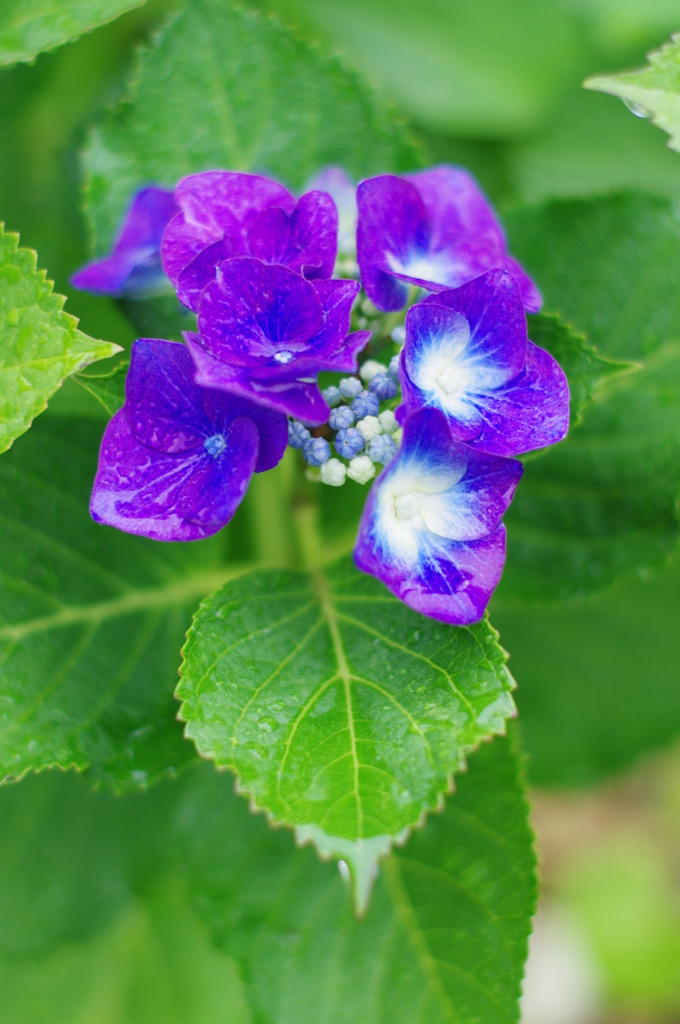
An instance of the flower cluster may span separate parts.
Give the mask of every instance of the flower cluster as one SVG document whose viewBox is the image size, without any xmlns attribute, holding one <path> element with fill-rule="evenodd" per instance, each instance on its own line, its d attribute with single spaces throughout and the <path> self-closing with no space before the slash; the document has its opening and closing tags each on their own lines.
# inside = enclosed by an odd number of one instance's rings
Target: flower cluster
<svg viewBox="0 0 680 1024">
<path fill-rule="evenodd" d="M 152 187 L 137 193 L 111 255 L 82 269 L 74 279 L 76 286 L 112 294 L 147 294 L 162 278 L 196 317 L 196 330 L 184 334 L 185 343 L 140 338 L 133 347 L 125 403 L 105 431 L 90 509 L 96 520 L 159 540 L 191 540 L 211 535 L 228 522 L 246 492 L 251 475 L 276 466 L 287 445 L 302 452 L 309 474 L 336 488 L 349 479 L 364 485 L 380 471 L 366 501 L 354 553 L 357 567 L 376 576 L 411 608 L 448 623 L 464 624 L 479 620 L 501 575 L 505 556 L 505 529 L 501 522 L 523 470 L 514 456 L 561 440 L 568 428 L 568 387 L 556 360 L 528 339 L 525 311 L 537 311 L 542 300 L 533 282 L 507 251 L 502 229 L 487 200 L 467 171 L 446 165 L 402 177 L 383 175 L 361 182 L 356 190 L 340 169 L 326 169 L 298 199 L 276 181 L 254 175 L 211 170 L 181 179 L 173 193 Z M 322 371 L 338 375 L 322 391 L 317 378 Z M 404 321 L 398 313 L 411 302 Z"/>
</svg>

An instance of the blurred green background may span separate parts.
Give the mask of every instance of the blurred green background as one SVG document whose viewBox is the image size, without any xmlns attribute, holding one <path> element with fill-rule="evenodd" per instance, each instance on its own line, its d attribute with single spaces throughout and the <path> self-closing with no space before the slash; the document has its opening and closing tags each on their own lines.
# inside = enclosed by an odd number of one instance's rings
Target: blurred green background
<svg viewBox="0 0 680 1024">
<path fill-rule="evenodd" d="M 542 791 L 536 801 L 548 912 L 567 907 L 581 953 L 594 965 L 593 994 L 572 1024 L 676 1024 L 680 1017 L 680 761 L 678 751 L 651 756 L 678 732 L 680 560 L 654 572 L 622 578 L 602 594 L 566 605 L 531 610 L 497 603 L 492 616 L 511 655 L 530 781 Z M 631 188 L 680 199 L 680 156 L 666 149 L 663 133 L 635 117 L 616 99 L 581 89 L 586 76 L 641 66 L 647 53 L 680 29 L 677 0 L 490 0 L 472 2 L 384 0 L 276 0 L 254 5 L 274 12 L 327 53 L 340 53 L 411 122 L 431 160 L 462 163 L 472 170 L 501 212 L 553 197 L 593 195 Z M 114 840 L 119 816 L 158 814 L 167 789 L 118 801 L 90 794 L 81 780 L 58 775 L 29 780 L 0 792 L 0 850 L 4 864 L 20 871 L 28 882 L 14 888 L 8 866 L 2 876 L 12 893 L 0 916 L 0 977 L 3 1024 L 95 1024 L 248 1021 L 236 969 L 214 950 L 190 910 L 180 872 L 163 872 L 158 851 L 142 851 L 143 868 L 122 880 Z M 0 70 L 0 216 L 38 255 L 88 334 L 123 343 L 132 342 L 133 330 L 115 303 L 71 291 L 68 276 L 90 256 L 80 197 L 78 153 L 90 123 L 122 93 L 133 50 L 174 5 L 150 0 L 145 6 L 29 65 Z M 76 835 L 84 865 L 97 863 L 100 877 L 95 898 L 67 855 L 54 857 L 54 835 Z M 49 914 L 34 899 L 49 872 Z M 44 943 L 47 917 L 55 933 Z"/>
</svg>

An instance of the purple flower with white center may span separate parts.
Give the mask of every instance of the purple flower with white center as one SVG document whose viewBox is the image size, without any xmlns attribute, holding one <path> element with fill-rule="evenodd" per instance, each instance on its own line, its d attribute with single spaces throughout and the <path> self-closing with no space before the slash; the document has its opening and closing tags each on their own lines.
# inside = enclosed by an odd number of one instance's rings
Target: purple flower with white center
<svg viewBox="0 0 680 1024">
<path fill-rule="evenodd" d="M 478 452 L 452 438 L 444 416 L 434 409 L 422 409 L 406 421 L 402 446 L 396 458 L 381 473 L 368 496 L 360 524 L 353 557 L 359 569 L 377 577 L 401 600 L 420 613 L 450 624 L 465 625 L 480 620 L 502 572 L 505 556 L 505 529 L 501 522 L 523 470 L 518 461 Z"/>
<path fill-rule="evenodd" d="M 122 530 L 164 541 L 197 540 L 215 533 L 230 520 L 246 492 L 252 473 L 270 469 L 280 461 L 289 438 L 285 416 L 223 392 L 205 389 L 193 383 L 193 363 L 185 345 L 162 340 L 140 339 L 133 346 L 124 407 L 111 420 L 104 433 L 90 507 L 94 519 Z"/>
<path fill-rule="evenodd" d="M 178 209 L 171 191 L 155 187 L 148 187 L 138 192 L 133 199 L 110 255 L 100 260 L 89 263 L 73 275 L 71 282 L 75 288 L 96 293 L 117 296 L 142 295 L 169 289 L 169 283 L 163 271 L 160 253 L 163 234 L 169 222 L 175 215 Z"/>
<path fill-rule="evenodd" d="M 319 280 L 309 281 L 286 267 L 266 264 L 257 260 L 234 258 L 218 264 L 214 280 L 204 288 L 199 306 L 198 333 L 187 333 L 185 337 L 196 367 L 196 382 L 204 386 L 218 388 L 257 402 L 313 425 L 325 424 L 330 412 L 316 382 L 316 375 L 323 370 L 346 372 L 356 369 L 357 355 L 370 337 L 370 331 L 349 333 L 351 307 L 360 286 L 356 281 Z"/>
<path fill-rule="evenodd" d="M 446 416 L 453 437 L 486 452 L 509 456 L 553 444 L 566 436 L 569 420 L 569 394 L 566 376 L 552 355 L 529 341 L 520 291 L 515 279 L 509 272 L 495 269 L 459 288 L 434 294 L 409 310 L 406 320 L 407 339 L 401 359 L 402 404 L 395 413 L 401 422 L 422 407 L 436 408 Z"/>
<path fill-rule="evenodd" d="M 308 279 L 327 279 L 332 275 L 336 258 L 338 217 L 334 202 L 327 193 L 316 190 L 305 194 L 297 202 L 291 193 L 277 182 L 255 175 L 224 171 L 208 171 L 183 178 L 175 188 L 175 199 L 180 211 L 167 226 L 162 245 L 163 267 L 176 288 L 180 301 L 194 311 L 198 311 L 201 292 L 215 277 L 215 268 L 227 259 L 251 257 L 266 263 L 285 266 Z"/>
<path fill-rule="evenodd" d="M 490 204 L 470 174 L 458 167 L 440 166 L 401 177 L 383 175 L 360 182 L 357 194 L 358 206 L 357 257 L 366 294 L 380 310 L 393 311 L 403 308 L 407 300 L 409 283 L 435 292 L 460 286 L 496 266 L 509 271 L 517 280 L 525 307 L 530 312 L 537 312 L 541 305 L 541 297 L 536 287 L 521 266 L 508 254 L 503 230 Z"/>
</svg>

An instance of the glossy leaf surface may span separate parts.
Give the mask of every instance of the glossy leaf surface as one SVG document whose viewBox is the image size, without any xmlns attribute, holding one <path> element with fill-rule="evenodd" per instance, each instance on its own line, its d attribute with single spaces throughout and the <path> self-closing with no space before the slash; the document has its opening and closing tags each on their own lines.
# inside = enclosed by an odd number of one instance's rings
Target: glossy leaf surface
<svg viewBox="0 0 680 1024">
<path fill-rule="evenodd" d="M 97 525 L 89 519 L 88 504 L 101 428 L 97 419 L 81 423 L 47 416 L 0 463 L 0 776 L 17 776 L 49 766 L 90 768 L 96 777 L 116 787 L 138 786 L 182 763 L 191 753 L 191 746 L 183 742 L 172 696 L 183 635 L 189 623 L 190 609 L 224 577 L 216 567 L 214 545 L 159 545 Z"/>
<path fill-rule="evenodd" d="M 512 744 L 498 739 L 476 752 L 442 815 L 431 816 L 426 827 L 382 862 L 374 896 L 364 921 L 354 919 L 340 878 L 330 865 L 319 864 L 310 851 L 294 849 L 288 834 L 271 830 L 232 795 L 229 779 L 203 772 L 186 795 L 178 821 L 195 901 L 219 945 L 241 961 L 249 1004 L 257 1024 L 344 1024 L 351 1021 L 366 1024 L 442 1024 L 515 1023 L 519 1017 L 517 1001 L 534 899 L 533 855 L 525 805 Z"/>
<path fill-rule="evenodd" d="M 78 330 L 76 318 L 63 311 L 64 298 L 52 292 L 52 284 L 38 268 L 36 252 L 18 247 L 18 236 L 4 231 L 0 224 L 0 452 L 5 451 L 17 437 L 29 428 L 34 417 L 45 409 L 49 398 L 59 387 L 66 376 L 97 360 L 108 358 L 120 350 L 117 345 L 92 339 Z"/>
<path fill-rule="evenodd" d="M 339 856 L 349 863 L 354 879 L 358 907 L 365 904 L 375 862 L 404 831 L 420 822 L 424 813 L 437 807 L 455 772 L 463 768 L 465 753 L 483 739 L 504 730 L 505 719 L 513 713 L 512 682 L 495 632 L 486 620 L 469 628 L 448 627 L 410 611 L 373 579 L 360 574 L 349 560 L 317 572 L 261 571 L 228 584 L 202 604 L 188 636 L 177 694 L 182 701 L 180 715 L 201 754 L 238 773 L 239 785 L 274 821 L 294 827 L 300 841 L 313 841 L 323 855 Z"/>
<path fill-rule="evenodd" d="M 653 123 L 669 134 L 668 147 L 680 152 L 680 34 L 676 34 L 661 49 L 648 54 L 648 67 L 636 71 L 610 76 L 594 76 L 584 83 L 586 87 L 620 97 L 635 115 L 650 118 Z"/>
</svg>

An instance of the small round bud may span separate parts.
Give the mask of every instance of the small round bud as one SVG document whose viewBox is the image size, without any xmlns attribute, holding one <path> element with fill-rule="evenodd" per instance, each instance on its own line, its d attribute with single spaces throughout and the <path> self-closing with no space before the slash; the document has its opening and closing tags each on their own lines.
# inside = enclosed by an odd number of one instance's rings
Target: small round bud
<svg viewBox="0 0 680 1024">
<path fill-rule="evenodd" d="M 356 429 L 367 442 L 381 433 L 381 427 L 380 422 L 377 416 L 366 416 L 357 423 Z"/>
<path fill-rule="evenodd" d="M 392 436 L 398 447 L 400 445 L 403 437 L 403 428 L 399 427 L 392 435 Z"/>
<path fill-rule="evenodd" d="M 381 428 L 385 433 L 390 434 L 397 430 L 398 424 L 394 412 L 391 410 L 386 410 L 381 412 L 378 417 Z"/>
<path fill-rule="evenodd" d="M 310 466 L 320 466 L 330 458 L 330 446 L 328 441 L 321 437 L 310 437 L 304 443 L 302 448 L 304 457 Z"/>
<path fill-rule="evenodd" d="M 353 400 L 362 390 L 361 382 L 356 377 L 347 377 L 340 381 L 338 386 L 340 393 L 345 400 Z"/>
<path fill-rule="evenodd" d="M 369 416 L 377 416 L 380 409 L 380 404 L 377 396 L 363 389 L 354 399 L 351 404 L 351 409 L 358 418 Z"/>
<path fill-rule="evenodd" d="M 335 447 L 338 454 L 345 458 L 350 459 L 357 455 L 364 447 L 364 437 L 356 428 L 352 427 L 338 431 L 335 441 Z"/>
<path fill-rule="evenodd" d="M 387 434 L 383 434 L 375 436 L 371 439 L 368 450 L 368 454 L 371 460 L 376 463 L 386 464 L 393 459 L 397 452 L 397 447 L 392 437 Z"/>
<path fill-rule="evenodd" d="M 370 381 L 368 385 L 370 392 L 377 396 L 380 401 L 388 400 L 396 396 L 399 390 L 396 382 L 384 371 L 375 375 Z"/>
<path fill-rule="evenodd" d="M 328 405 L 333 408 L 339 405 L 342 400 L 342 397 L 338 387 L 334 386 L 329 386 L 322 391 L 322 396 Z"/>
<path fill-rule="evenodd" d="M 360 484 L 364 484 L 371 480 L 375 474 L 375 466 L 367 455 L 361 455 L 352 459 L 349 464 L 347 471 L 347 476 Z"/>
<path fill-rule="evenodd" d="M 399 375 L 400 355 L 394 355 L 390 361 L 388 372 L 393 378 L 398 379 Z"/>
<path fill-rule="evenodd" d="M 343 485 L 345 481 L 347 473 L 347 469 L 345 465 L 337 459 L 332 458 L 320 466 L 320 476 L 321 482 L 330 486 L 338 487 Z"/>
<path fill-rule="evenodd" d="M 394 328 L 391 332 L 390 336 L 393 342 L 403 347 L 406 339 L 406 331 L 404 325 L 399 325 Z"/>
<path fill-rule="evenodd" d="M 288 441 L 290 446 L 298 449 L 302 448 L 304 444 L 310 437 L 310 432 L 303 424 L 295 420 L 290 420 L 288 426 Z"/>
<path fill-rule="evenodd" d="M 352 410 L 347 405 L 343 405 L 331 411 L 329 419 L 329 424 L 333 430 L 345 429 L 351 426 L 355 420 L 355 416 Z"/>
<path fill-rule="evenodd" d="M 375 360 L 368 360 L 360 367 L 359 374 L 362 380 L 366 383 L 370 382 L 373 377 L 380 373 L 384 373 L 385 369 L 384 365 Z"/>
</svg>

